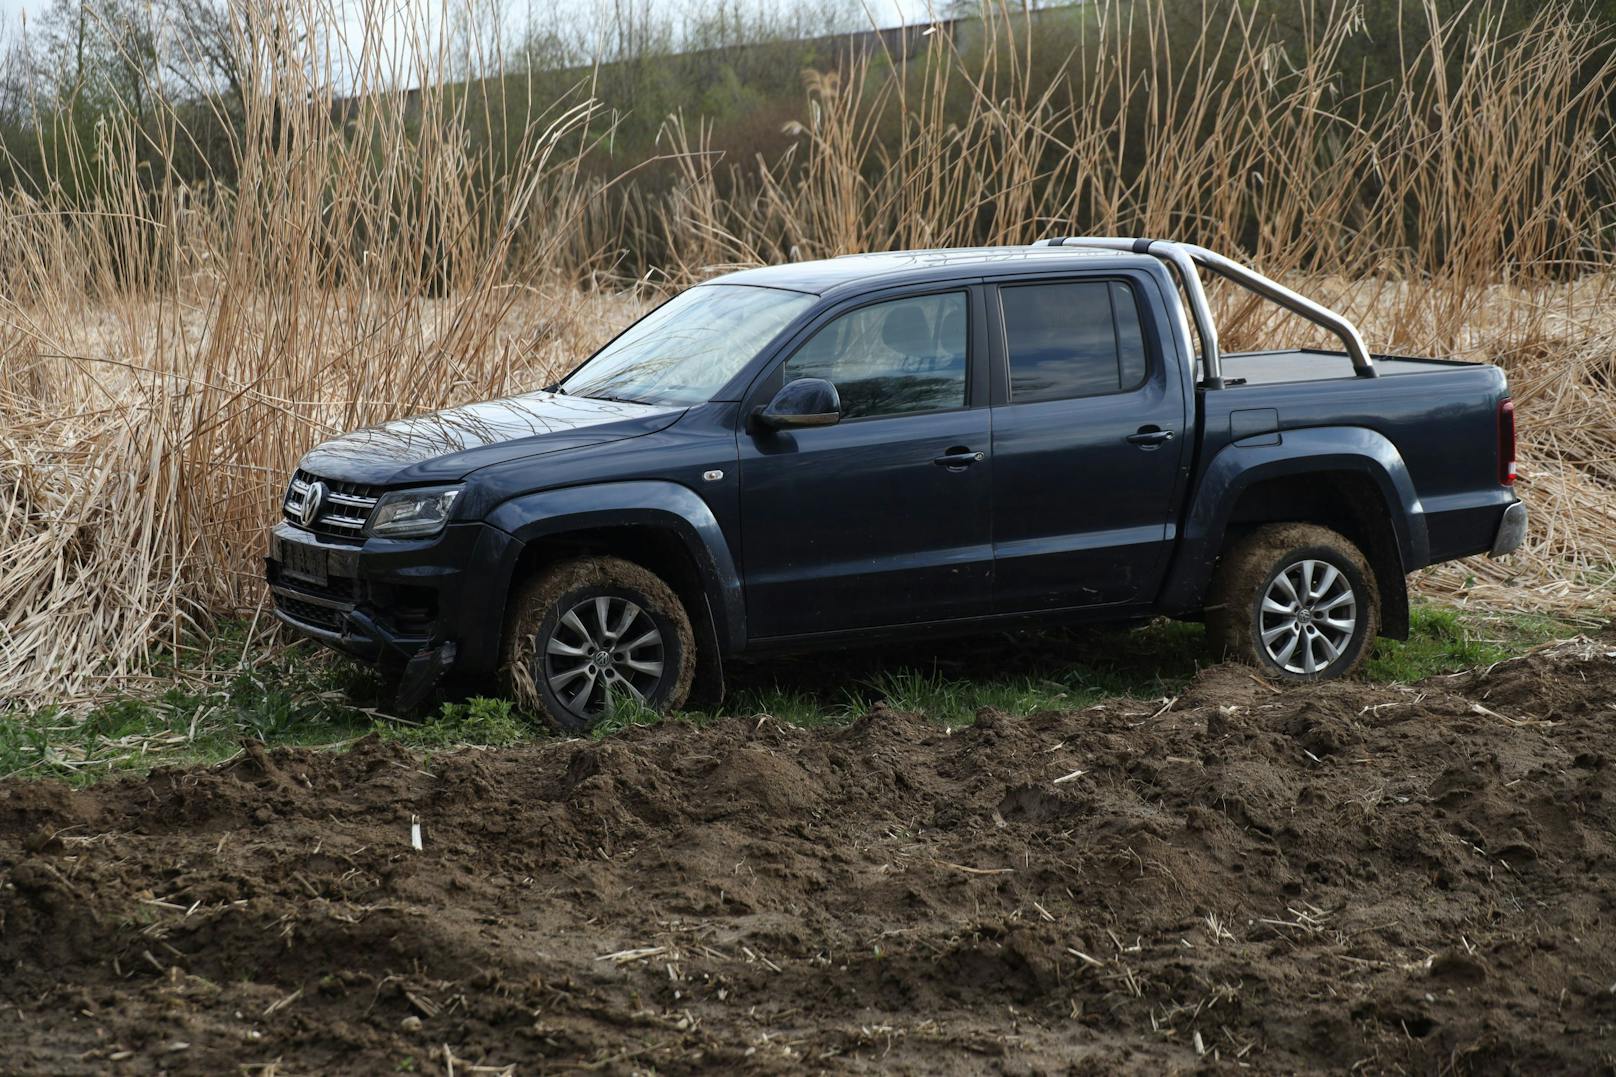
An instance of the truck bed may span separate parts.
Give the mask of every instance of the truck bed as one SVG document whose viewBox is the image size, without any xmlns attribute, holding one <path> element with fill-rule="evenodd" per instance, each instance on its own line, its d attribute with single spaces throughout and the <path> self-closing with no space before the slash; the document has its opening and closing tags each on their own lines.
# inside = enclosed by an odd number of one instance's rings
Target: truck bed
<svg viewBox="0 0 1616 1077">
<path fill-rule="evenodd" d="M 1417 500 L 1410 510 L 1426 520 L 1430 552 L 1420 560 L 1429 563 L 1486 551 L 1492 541 L 1505 508 L 1516 499 L 1510 487 L 1499 484 L 1497 452 L 1498 406 L 1508 393 L 1502 371 L 1488 364 L 1394 356 L 1373 356 L 1378 378 L 1357 377 L 1345 352 L 1306 349 L 1223 354 L 1224 389 L 1197 392 L 1202 428 L 1198 469 L 1203 469 L 1228 445 L 1279 445 L 1294 432 L 1335 428 L 1374 432 L 1387 440 L 1405 466 Z"/>
<path fill-rule="evenodd" d="M 1350 358 L 1342 351 L 1301 348 L 1246 352 L 1226 352 L 1221 356 L 1226 384 L 1236 384 L 1236 379 L 1243 379 L 1247 385 L 1258 385 L 1329 380 L 1351 380 L 1356 377 Z M 1374 355 L 1375 369 L 1382 377 L 1437 373 L 1461 367 L 1478 365 L 1457 360 L 1383 355 Z"/>
</svg>

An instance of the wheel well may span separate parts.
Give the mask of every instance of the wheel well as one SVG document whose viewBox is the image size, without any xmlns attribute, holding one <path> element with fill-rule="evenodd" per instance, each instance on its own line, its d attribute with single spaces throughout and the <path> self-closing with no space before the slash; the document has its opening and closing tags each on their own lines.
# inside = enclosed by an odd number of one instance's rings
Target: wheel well
<svg viewBox="0 0 1616 1077">
<path fill-rule="evenodd" d="M 628 526 L 572 531 L 535 540 L 525 547 L 514 569 L 510 591 L 514 594 L 519 584 L 547 566 L 571 557 L 612 555 L 634 563 L 656 574 L 673 589 L 684 605 L 697 640 L 697 670 L 690 702 L 715 707 L 722 699 L 724 690 L 718 637 L 702 574 L 683 540 L 672 530 L 651 526 Z"/>
<path fill-rule="evenodd" d="M 1381 634 L 1392 638 L 1407 639 L 1409 624 L 1407 585 L 1401 554 L 1382 490 L 1368 475 L 1352 472 L 1312 472 L 1258 481 L 1245 489 L 1232 509 L 1225 534 L 1225 546 L 1261 524 L 1287 522 L 1314 523 L 1337 531 L 1360 547 L 1375 573 L 1381 601 Z"/>
<path fill-rule="evenodd" d="M 609 555 L 633 562 L 653 572 L 672 587 L 693 619 L 706 608 L 706 594 L 700 574 L 682 540 L 672 531 L 639 525 L 569 532 L 536 540 L 525 547 L 516 566 L 512 582 L 513 586 L 546 566 L 571 557 Z"/>
</svg>

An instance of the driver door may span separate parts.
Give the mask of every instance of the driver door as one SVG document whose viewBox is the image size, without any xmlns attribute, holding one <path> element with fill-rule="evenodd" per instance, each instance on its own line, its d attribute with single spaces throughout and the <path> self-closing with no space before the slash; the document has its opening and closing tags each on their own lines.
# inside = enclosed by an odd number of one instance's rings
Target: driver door
<svg viewBox="0 0 1616 1077">
<path fill-rule="evenodd" d="M 823 378 L 837 385 L 843 417 L 833 426 L 784 430 L 745 430 L 740 435 L 742 554 L 749 636 L 761 639 L 920 623 L 985 613 L 992 596 L 990 411 L 986 406 L 985 371 L 976 369 L 986 348 L 973 345 L 982 325 L 977 292 L 960 289 L 887 299 L 842 312 L 823 323 L 763 381 L 751 404 L 762 405 L 786 382 L 803 377 Z"/>
</svg>

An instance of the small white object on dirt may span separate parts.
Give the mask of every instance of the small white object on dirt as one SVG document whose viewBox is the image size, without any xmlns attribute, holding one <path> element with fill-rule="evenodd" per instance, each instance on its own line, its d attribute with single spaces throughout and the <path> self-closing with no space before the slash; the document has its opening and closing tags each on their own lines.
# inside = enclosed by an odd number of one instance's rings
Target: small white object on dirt
<svg viewBox="0 0 1616 1077">
<path fill-rule="evenodd" d="M 1074 780 L 1084 775 L 1085 771 L 1079 769 L 1053 780 L 1053 784 L 1060 784 Z"/>
<path fill-rule="evenodd" d="M 1103 968 L 1105 964 L 1087 954 L 1067 946 L 1067 952 L 1077 957 L 1086 963 L 1094 967 Z"/>
<path fill-rule="evenodd" d="M 423 849 L 421 825 L 417 817 L 412 816 L 411 827 L 411 845 L 414 850 L 420 851 Z"/>
</svg>

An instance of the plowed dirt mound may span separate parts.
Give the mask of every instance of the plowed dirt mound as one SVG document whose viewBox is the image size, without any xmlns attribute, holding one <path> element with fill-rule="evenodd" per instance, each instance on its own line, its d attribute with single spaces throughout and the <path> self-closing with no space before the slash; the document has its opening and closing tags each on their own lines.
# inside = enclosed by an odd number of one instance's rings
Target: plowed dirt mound
<svg viewBox="0 0 1616 1077">
<path fill-rule="evenodd" d="M 0 784 L 0 1057 L 7 1072 L 224 1072 L 272 1062 L 276 1073 L 595 1069 L 615 1071 L 858 1069 L 920 1072 L 1141 1071 L 1226 1067 L 1482 1073 L 1609 1070 L 1616 1058 L 1616 655 L 1609 643 L 1571 645 L 1480 673 L 1399 689 L 1350 684 L 1278 693 L 1237 667 L 1209 670 L 1182 698 L 1012 719 L 991 713 L 953 735 L 919 717 L 878 711 L 841 730 L 808 732 L 757 719 L 643 730 L 607 740 L 424 757 L 372 740 L 342 754 L 250 751 L 223 767 L 161 772 L 73 793 L 51 784 Z M 423 824 L 424 849 L 410 848 L 411 818 Z"/>
</svg>

